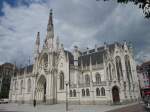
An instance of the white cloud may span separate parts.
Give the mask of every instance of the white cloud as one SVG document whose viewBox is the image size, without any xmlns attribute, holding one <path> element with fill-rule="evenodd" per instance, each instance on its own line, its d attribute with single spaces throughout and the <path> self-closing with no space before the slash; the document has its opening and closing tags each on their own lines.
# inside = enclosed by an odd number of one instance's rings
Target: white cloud
<svg viewBox="0 0 150 112">
<path fill-rule="evenodd" d="M 94 47 L 95 44 L 99 44 L 102 45 L 104 41 L 118 41 L 127 39 L 133 41 L 136 47 L 136 54 L 137 54 L 136 58 L 141 59 L 143 54 L 146 54 L 149 58 L 149 49 L 142 51 L 144 50 L 140 50 L 147 47 L 150 42 L 148 38 L 150 36 L 149 29 L 149 21 L 145 20 L 143 15 L 141 11 L 137 7 L 133 7 L 133 5 L 119 5 L 113 2 L 99 2 L 88 0 L 84 1 L 78 0 L 44 0 L 45 2 L 38 0 L 25 0 L 29 5 L 27 6 L 22 4 L 21 1 L 17 7 L 12 7 L 5 3 L 3 7 L 4 16 L 0 16 L 0 55 L 1 53 L 0 59 L 0 63 L 7 61 L 18 61 L 18 63 L 25 62 L 28 60 L 28 56 L 33 57 L 33 52 L 34 44 L 37 32 L 40 31 L 41 35 L 41 40 L 44 40 L 46 33 L 46 29 L 48 20 L 49 8 L 53 8 L 54 12 L 54 21 L 55 35 L 59 35 L 61 42 L 64 43 L 65 48 L 70 49 L 76 44 L 81 47 Z M 143 39 L 140 37 L 143 36 Z"/>
<path fill-rule="evenodd" d="M 33 56 L 33 48 L 37 32 L 40 31 L 42 35 L 42 39 L 44 38 L 46 31 L 45 33 L 47 23 L 49 10 L 46 4 L 31 4 L 29 7 L 25 6 L 21 6 L 14 8 L 10 7 L 9 5 L 5 3 L 4 5 L 3 12 L 5 12 L 5 16 L 0 17 L 1 25 L 0 30 L 1 40 L 2 40 L 0 45 L 1 51 L 0 49 L 0 54 L 2 54 L 0 60 L 1 62 L 10 61 L 18 61 L 18 63 L 23 62 L 21 61 L 27 60 L 28 56 Z"/>
</svg>

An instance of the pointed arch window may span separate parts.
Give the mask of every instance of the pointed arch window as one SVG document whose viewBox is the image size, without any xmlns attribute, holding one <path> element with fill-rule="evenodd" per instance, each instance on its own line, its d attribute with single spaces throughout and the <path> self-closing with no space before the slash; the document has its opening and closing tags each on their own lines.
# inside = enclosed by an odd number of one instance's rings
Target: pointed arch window
<svg viewBox="0 0 150 112">
<path fill-rule="evenodd" d="M 17 83 L 17 79 L 15 82 L 15 90 L 17 90 L 17 85 L 18 87 Z"/>
<path fill-rule="evenodd" d="M 24 93 L 23 92 L 23 80 L 21 80 L 20 85 L 20 94 Z"/>
<path fill-rule="evenodd" d="M 90 96 L 90 94 L 89 89 L 86 89 L 86 96 Z"/>
<path fill-rule="evenodd" d="M 31 92 L 31 79 L 28 79 L 28 84 L 27 82 L 28 86 L 28 92 Z"/>
<path fill-rule="evenodd" d="M 121 77 L 123 78 L 122 66 L 121 59 L 118 55 L 115 59 L 116 61 L 116 67 L 117 73 L 118 81 L 120 81 Z"/>
<path fill-rule="evenodd" d="M 108 67 L 106 68 L 107 80 L 109 80 L 109 68 Z"/>
<path fill-rule="evenodd" d="M 101 89 L 101 96 L 105 96 L 105 88 L 103 86 Z"/>
<path fill-rule="evenodd" d="M 96 96 L 100 96 L 100 89 L 98 88 L 96 88 Z"/>
<path fill-rule="evenodd" d="M 90 79 L 89 75 L 85 75 L 85 81 L 86 85 L 89 85 L 90 83 Z"/>
<path fill-rule="evenodd" d="M 129 82 L 129 84 L 132 79 L 132 74 L 131 69 L 130 60 L 128 55 L 125 55 L 125 64 L 127 76 L 127 78 Z M 130 80 L 130 78 L 131 78 L 131 79 Z"/>
<path fill-rule="evenodd" d="M 73 92 L 73 96 L 76 97 L 76 90 L 74 88 Z"/>
<path fill-rule="evenodd" d="M 64 75 L 62 71 L 60 74 L 60 88 L 61 90 L 64 89 Z"/>
<path fill-rule="evenodd" d="M 70 90 L 70 97 L 72 97 L 72 90 Z"/>
<path fill-rule="evenodd" d="M 99 73 L 97 73 L 95 77 L 96 79 L 96 84 L 100 84 L 101 80 L 101 77 Z"/>
<path fill-rule="evenodd" d="M 82 89 L 82 96 L 85 96 L 85 91 L 86 90 Z"/>
<path fill-rule="evenodd" d="M 109 71 L 109 75 L 111 81 L 112 79 L 112 68 L 110 62 L 108 67 Z"/>
<path fill-rule="evenodd" d="M 47 68 L 48 66 L 48 54 L 45 53 L 42 57 L 41 63 L 44 68 Z"/>
<path fill-rule="evenodd" d="M 107 76 L 107 80 L 108 78 L 111 82 L 112 78 L 112 67 L 110 63 L 109 62 L 107 69 L 106 68 Z"/>
</svg>

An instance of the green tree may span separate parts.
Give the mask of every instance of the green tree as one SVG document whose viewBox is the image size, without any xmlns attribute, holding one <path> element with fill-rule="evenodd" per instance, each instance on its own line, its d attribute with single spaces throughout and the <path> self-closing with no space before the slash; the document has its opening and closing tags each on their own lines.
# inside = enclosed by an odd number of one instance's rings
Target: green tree
<svg viewBox="0 0 150 112">
<path fill-rule="evenodd" d="M 115 0 L 119 3 L 126 4 L 130 2 L 131 2 L 135 5 L 136 5 L 141 9 L 142 9 L 145 16 L 145 18 L 150 18 L 150 0 Z M 95 0 L 98 1 L 112 1 L 110 0 Z"/>
</svg>

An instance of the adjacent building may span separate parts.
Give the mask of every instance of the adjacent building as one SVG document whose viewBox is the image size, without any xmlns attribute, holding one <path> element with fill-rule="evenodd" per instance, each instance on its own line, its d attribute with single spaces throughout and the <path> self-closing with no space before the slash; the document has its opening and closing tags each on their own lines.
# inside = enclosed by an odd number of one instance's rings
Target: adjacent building
<svg viewBox="0 0 150 112">
<path fill-rule="evenodd" d="M 10 88 L 11 78 L 13 76 L 14 72 L 14 65 L 10 63 L 5 63 L 1 65 L 0 66 L 0 98 L 9 98 L 9 92 Z"/>
<path fill-rule="evenodd" d="M 141 94 L 143 97 L 147 94 L 149 94 L 150 96 L 150 61 L 146 61 L 148 62 L 145 62 L 139 66 L 137 66 L 137 71 L 139 80 L 139 84 L 141 92 Z"/>
<path fill-rule="evenodd" d="M 52 9 L 50 12 L 47 28 L 47 33 L 42 49 L 40 46 L 40 33 L 38 32 L 35 44 L 34 53 L 34 64 L 21 69 L 11 80 L 10 99 L 12 101 L 32 103 L 34 99 L 39 103 L 53 104 L 65 102 L 67 98 L 70 103 L 87 104 L 109 104 L 124 103 L 138 100 L 140 94 L 138 80 L 132 46 L 127 44 L 125 41 L 123 44 L 115 42 L 114 44 L 109 44 L 105 43 L 104 46 L 95 46 L 95 48 L 82 51 L 76 46 L 75 46 L 73 51 L 71 52 L 64 49 L 63 44 L 60 44 L 59 39 L 54 36 L 54 28 L 52 14 Z"/>
</svg>

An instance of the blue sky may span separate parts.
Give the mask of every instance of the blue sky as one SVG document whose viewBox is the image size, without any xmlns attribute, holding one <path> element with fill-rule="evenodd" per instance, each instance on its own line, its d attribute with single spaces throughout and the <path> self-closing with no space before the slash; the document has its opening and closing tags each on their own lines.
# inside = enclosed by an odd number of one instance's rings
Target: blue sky
<svg viewBox="0 0 150 112">
<path fill-rule="evenodd" d="M 13 62 L 22 63 L 26 64 L 29 56 L 33 58 L 33 53 L 35 40 L 37 31 L 40 31 L 41 37 L 41 41 L 43 41 L 46 35 L 46 30 L 48 19 L 49 11 L 52 7 L 54 14 L 55 37 L 59 36 L 61 43 L 63 43 L 66 49 L 71 50 L 74 45 L 78 45 L 82 49 L 86 47 L 94 48 L 95 44 L 102 46 L 104 42 L 111 43 L 116 41 L 123 42 L 123 40 L 131 41 L 134 45 L 135 57 L 137 62 L 145 61 L 150 59 L 150 20 L 144 18 L 142 11 L 132 4 L 122 5 L 124 4 L 118 4 L 114 1 L 108 2 L 101 2 L 103 1 L 96 2 L 96 0 L 0 0 L 0 55 L 0 63 L 9 62 Z"/>
<path fill-rule="evenodd" d="M 3 16 L 4 14 L 3 10 L 2 12 L 3 4 L 3 3 L 7 3 L 8 4 L 12 7 L 17 7 L 17 6 L 19 2 L 20 1 L 22 5 L 26 5 L 29 6 L 29 4 L 33 2 L 29 1 L 31 2 L 27 2 L 26 0 L 0 0 L 0 16 Z"/>
</svg>

